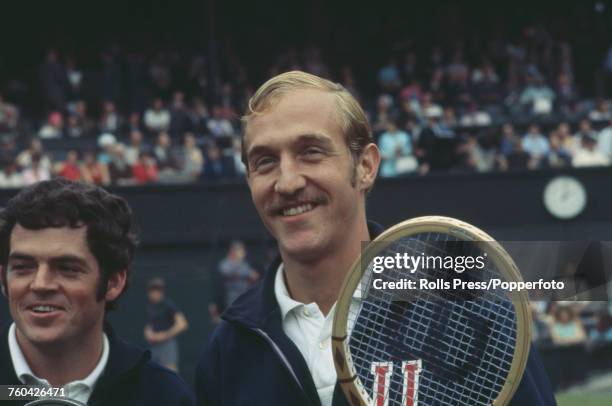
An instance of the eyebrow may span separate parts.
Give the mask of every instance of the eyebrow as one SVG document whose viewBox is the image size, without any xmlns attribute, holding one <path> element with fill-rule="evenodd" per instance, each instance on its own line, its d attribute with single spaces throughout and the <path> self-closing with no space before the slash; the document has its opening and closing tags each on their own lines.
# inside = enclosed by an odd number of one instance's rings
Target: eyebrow
<svg viewBox="0 0 612 406">
<path fill-rule="evenodd" d="M 75 263 L 79 265 L 84 267 L 88 267 L 87 262 L 83 258 L 74 255 L 66 254 L 67 255 L 62 255 L 51 258 L 49 262 L 54 263 Z M 18 252 L 14 252 L 9 255 L 9 261 L 13 260 L 36 261 L 36 258 L 30 255 Z"/>
<path fill-rule="evenodd" d="M 320 144 L 325 147 L 331 148 L 333 144 L 331 140 L 328 136 L 317 133 L 307 133 L 298 135 L 296 140 L 292 143 L 298 145 L 310 143 L 316 143 Z M 247 160 L 251 158 L 252 156 L 262 154 L 269 152 L 275 148 L 265 145 L 255 145 L 248 149 L 247 156 Z"/>
</svg>

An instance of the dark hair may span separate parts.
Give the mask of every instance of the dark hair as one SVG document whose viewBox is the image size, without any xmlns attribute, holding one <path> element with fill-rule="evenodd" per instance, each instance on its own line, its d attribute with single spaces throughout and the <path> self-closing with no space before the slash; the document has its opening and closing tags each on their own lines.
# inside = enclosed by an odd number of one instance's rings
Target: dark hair
<svg viewBox="0 0 612 406">
<path fill-rule="evenodd" d="M 100 269 L 100 281 L 97 291 L 97 301 L 102 300 L 106 293 L 107 282 L 112 275 L 123 270 L 127 271 L 126 285 L 122 293 L 127 289 L 132 259 L 137 243 L 133 222 L 131 209 L 123 198 L 110 193 L 98 186 L 58 178 L 41 182 L 25 188 L 7 202 L 7 206 L 0 213 L 0 264 L 6 269 L 10 247 L 10 236 L 16 223 L 29 230 L 38 230 L 53 227 L 68 227 L 75 228 L 87 226 L 87 245 L 96 259 Z M 107 311 L 115 308 L 115 301 L 105 303 Z M 6 287 L 6 272 L 2 272 L 2 283 Z"/>
</svg>

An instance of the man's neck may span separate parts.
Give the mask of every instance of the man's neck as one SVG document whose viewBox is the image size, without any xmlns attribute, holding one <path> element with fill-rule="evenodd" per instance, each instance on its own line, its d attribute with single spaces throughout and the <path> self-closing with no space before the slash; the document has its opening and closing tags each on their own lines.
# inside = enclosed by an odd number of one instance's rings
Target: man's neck
<svg viewBox="0 0 612 406">
<path fill-rule="evenodd" d="M 347 239 L 347 243 L 341 244 L 329 255 L 310 261 L 300 261 L 281 254 L 285 273 L 285 281 L 289 294 L 293 299 L 302 303 L 317 303 L 322 313 L 327 315 L 337 300 L 344 279 L 354 262 L 360 255 L 362 242 L 370 240 L 366 222 L 364 220 L 363 224 L 359 224 L 355 233 L 347 231 L 346 235 L 355 236 Z"/>
<path fill-rule="evenodd" d="M 62 386 L 68 383 L 85 378 L 93 371 L 102 356 L 103 346 L 102 328 L 98 328 L 87 339 L 74 342 L 51 345 L 46 344 L 36 345 L 28 341 L 17 328 L 16 334 L 17 342 L 29 367 L 37 377 L 45 379 L 53 386 Z"/>
</svg>

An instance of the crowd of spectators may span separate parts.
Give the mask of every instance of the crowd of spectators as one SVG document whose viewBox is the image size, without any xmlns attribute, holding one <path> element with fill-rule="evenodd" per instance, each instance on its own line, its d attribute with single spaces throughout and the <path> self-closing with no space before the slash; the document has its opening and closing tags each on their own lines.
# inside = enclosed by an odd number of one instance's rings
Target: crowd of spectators
<svg viewBox="0 0 612 406">
<path fill-rule="evenodd" d="M 269 76 L 288 70 L 299 69 L 339 81 L 365 105 L 382 155 L 381 177 L 395 177 L 407 174 L 423 175 L 433 172 L 478 172 L 610 165 L 612 157 L 612 112 L 606 98 L 581 98 L 581 87 L 575 78 L 572 45 L 555 38 L 542 26 L 528 26 L 519 40 L 492 43 L 476 56 L 468 55 L 460 41 L 448 48 L 433 44 L 424 51 L 409 47 L 393 53 L 373 77 L 358 79 L 351 65 L 329 66 L 322 50 L 314 46 L 289 49 L 270 62 Z M 234 179 L 244 176 L 245 169 L 240 160 L 240 116 L 253 89 L 248 70 L 232 52 L 220 56 L 225 65 L 224 75 L 210 75 L 208 59 L 199 54 L 162 47 L 152 54 L 123 51 L 115 45 L 101 54 L 98 69 L 85 69 L 76 54 L 64 54 L 51 48 L 40 65 L 37 85 L 44 115 L 37 117 L 15 101 L 7 101 L 0 92 L 0 187 L 16 187 L 58 175 L 104 185 L 128 185 L 161 182 L 180 183 Z M 602 64 L 612 57 L 602 55 Z"/>
</svg>

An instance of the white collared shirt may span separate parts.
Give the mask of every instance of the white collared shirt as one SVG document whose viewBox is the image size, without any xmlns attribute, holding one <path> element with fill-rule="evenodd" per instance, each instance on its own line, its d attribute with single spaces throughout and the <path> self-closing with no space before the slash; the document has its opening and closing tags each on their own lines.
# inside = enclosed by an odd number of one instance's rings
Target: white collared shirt
<svg viewBox="0 0 612 406">
<path fill-rule="evenodd" d="M 290 296 L 284 281 L 284 269 L 281 263 L 276 274 L 274 292 L 281 311 L 283 330 L 299 349 L 307 364 L 323 406 L 331 406 L 337 377 L 332 356 L 331 343 L 332 327 L 335 309 L 335 304 L 325 317 L 316 303 L 304 304 L 294 300 Z"/>
<path fill-rule="evenodd" d="M 77 380 L 66 384 L 62 387 L 66 390 L 66 395 L 71 399 L 86 403 L 91 395 L 97 381 L 106 367 L 109 356 L 109 344 L 107 336 L 103 332 L 103 349 L 100 359 L 95 367 L 88 376 L 81 380 Z M 51 386 L 49 382 L 36 376 L 32 371 L 25 358 L 16 338 L 16 327 L 14 323 L 10 326 L 8 337 L 10 354 L 17 378 L 24 384 L 31 385 L 36 385 Z"/>
</svg>

